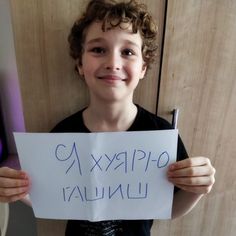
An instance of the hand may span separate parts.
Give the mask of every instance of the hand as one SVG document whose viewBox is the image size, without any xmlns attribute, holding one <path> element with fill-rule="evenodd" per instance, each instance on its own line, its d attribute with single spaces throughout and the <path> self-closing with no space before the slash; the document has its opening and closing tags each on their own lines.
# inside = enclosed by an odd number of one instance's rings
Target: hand
<svg viewBox="0 0 236 236">
<path fill-rule="evenodd" d="M 173 183 L 174 185 L 187 192 L 190 192 L 198 194 L 203 194 L 208 193 L 210 192 L 215 181 L 215 169 L 211 164 L 210 160 L 208 158 L 204 157 L 191 157 L 193 158 L 188 158 L 184 160 L 171 164 L 167 173 L 169 181 Z"/>
<path fill-rule="evenodd" d="M 3 167 L 1 168 L 0 169 L 0 202 L 13 202 L 22 199 L 28 193 L 30 182 L 29 184 L 29 179 L 26 173 L 22 171 L 16 170 L 7 167 Z"/>
</svg>

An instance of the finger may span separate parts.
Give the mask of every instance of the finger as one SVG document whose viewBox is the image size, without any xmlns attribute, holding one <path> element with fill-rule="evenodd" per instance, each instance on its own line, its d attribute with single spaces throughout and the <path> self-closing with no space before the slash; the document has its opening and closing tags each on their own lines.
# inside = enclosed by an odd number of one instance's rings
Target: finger
<svg viewBox="0 0 236 236">
<path fill-rule="evenodd" d="M 204 166 L 188 167 L 180 169 L 172 170 L 173 171 L 169 170 L 167 173 L 167 175 L 170 177 L 190 177 L 205 176 L 209 176 L 214 174 L 215 172 L 214 168 L 210 166 L 206 165 Z"/>
<path fill-rule="evenodd" d="M 26 187 L 14 188 L 0 188 L 0 197 L 10 197 L 16 195 L 22 194 L 26 192 L 28 193 L 29 188 L 27 185 Z"/>
<path fill-rule="evenodd" d="M 214 177 L 210 176 L 204 176 L 200 177 L 194 177 L 188 178 L 190 177 L 176 178 L 169 178 L 169 181 L 173 183 L 175 185 L 179 185 L 194 186 L 202 186 L 202 185 L 206 186 L 213 185 L 215 181 Z"/>
<path fill-rule="evenodd" d="M 19 178 L 23 179 L 28 178 L 26 173 L 24 171 L 12 169 L 7 167 L 3 167 L 1 168 L 0 169 L 0 177 L 3 177 L 16 178 L 16 179 Z"/>
<path fill-rule="evenodd" d="M 28 193 L 26 192 L 24 193 L 8 197 L 4 197 L 0 196 L 0 202 L 8 203 L 17 201 L 23 199 Z"/>
<path fill-rule="evenodd" d="M 6 178 L 0 177 L 0 186 L 3 188 L 21 187 L 29 185 L 29 180 L 27 179 L 18 179 Z"/>
<path fill-rule="evenodd" d="M 187 192 L 190 192 L 200 194 L 206 194 L 210 192 L 212 188 L 212 185 L 208 186 L 195 186 L 179 185 L 174 185 L 177 187 Z"/>
<path fill-rule="evenodd" d="M 209 159 L 205 157 L 191 157 L 193 158 L 188 158 L 181 161 L 176 162 L 172 164 L 169 166 L 169 170 L 183 169 L 184 168 L 196 166 L 211 165 Z"/>
</svg>

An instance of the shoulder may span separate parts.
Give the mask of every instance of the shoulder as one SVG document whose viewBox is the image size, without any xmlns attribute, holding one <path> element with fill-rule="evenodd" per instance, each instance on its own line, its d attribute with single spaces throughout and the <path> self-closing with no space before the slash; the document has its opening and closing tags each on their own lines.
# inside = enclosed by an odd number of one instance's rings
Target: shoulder
<svg viewBox="0 0 236 236">
<path fill-rule="evenodd" d="M 82 113 L 84 109 L 81 110 L 73 114 L 68 117 L 67 117 L 58 123 L 51 131 L 52 133 L 63 132 L 83 132 L 84 126 L 82 115 Z"/>
<path fill-rule="evenodd" d="M 134 123 L 131 127 L 132 129 L 131 128 L 132 131 L 151 130 L 160 130 L 173 129 L 173 126 L 166 120 L 152 113 L 137 105 L 138 109 L 138 113 L 136 119 Z M 188 155 L 185 147 L 180 137 L 181 136 L 178 136 L 178 140 L 177 157 L 177 161 L 178 161 L 182 160 L 188 157 Z"/>
<path fill-rule="evenodd" d="M 138 112 L 136 118 L 132 126 L 131 127 L 132 130 L 158 130 L 169 129 L 173 129 L 172 125 L 166 120 L 150 112 L 138 105 L 137 104 Z"/>
</svg>

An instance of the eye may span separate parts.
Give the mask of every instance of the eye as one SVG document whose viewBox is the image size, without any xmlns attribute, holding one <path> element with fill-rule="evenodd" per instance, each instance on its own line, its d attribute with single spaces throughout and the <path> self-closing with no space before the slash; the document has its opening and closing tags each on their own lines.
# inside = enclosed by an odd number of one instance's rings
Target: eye
<svg viewBox="0 0 236 236">
<path fill-rule="evenodd" d="M 125 49 L 122 51 L 122 55 L 126 56 L 130 56 L 135 55 L 135 52 L 131 49 L 127 49 L 129 48 Z"/>
<path fill-rule="evenodd" d="M 105 49 L 101 47 L 93 47 L 90 51 L 97 54 L 104 54 L 105 53 Z"/>
</svg>

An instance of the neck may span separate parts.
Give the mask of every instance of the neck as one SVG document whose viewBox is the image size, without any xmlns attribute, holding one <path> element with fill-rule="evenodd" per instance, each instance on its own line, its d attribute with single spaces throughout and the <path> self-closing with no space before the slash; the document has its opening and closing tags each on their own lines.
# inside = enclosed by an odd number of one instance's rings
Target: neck
<svg viewBox="0 0 236 236">
<path fill-rule="evenodd" d="M 83 116 L 84 122 L 87 128 L 92 132 L 97 132 L 126 131 L 132 124 L 136 116 L 137 112 L 137 107 L 132 103 L 134 102 L 126 102 L 128 101 L 108 104 L 104 105 L 105 104 L 98 104 L 99 102 L 95 101 L 97 102 L 91 102 L 87 109 L 83 112 Z"/>
</svg>

